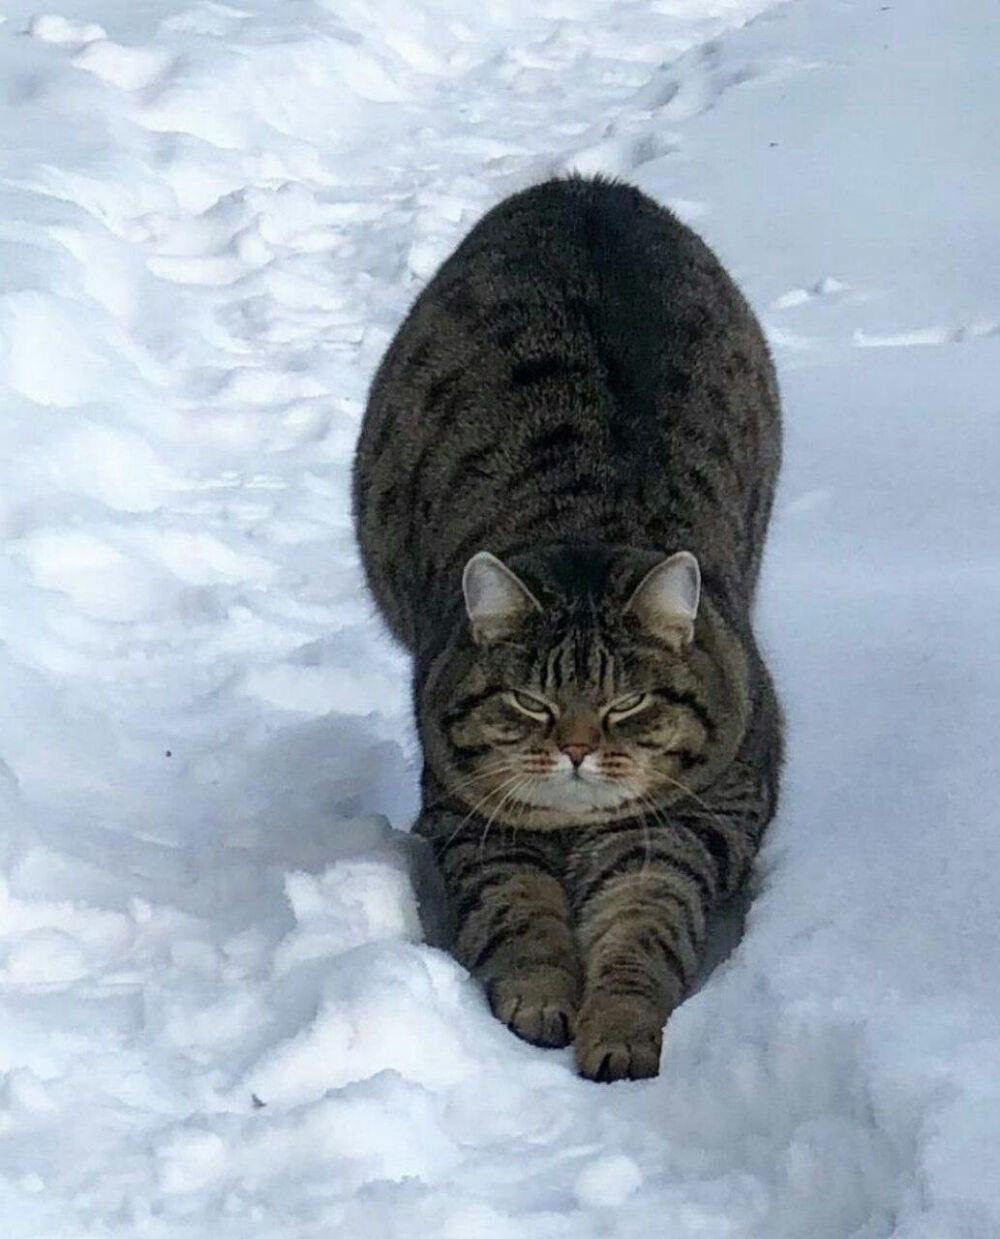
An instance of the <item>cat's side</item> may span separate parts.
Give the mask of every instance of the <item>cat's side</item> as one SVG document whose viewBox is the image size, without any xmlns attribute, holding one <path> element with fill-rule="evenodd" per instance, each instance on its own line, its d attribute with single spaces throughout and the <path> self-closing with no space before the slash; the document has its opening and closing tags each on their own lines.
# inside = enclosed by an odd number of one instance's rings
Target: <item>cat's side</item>
<svg viewBox="0 0 1000 1239">
<path fill-rule="evenodd" d="M 751 607 L 780 459 L 780 404 L 769 352 L 753 313 L 708 247 L 670 213 L 629 185 L 576 177 L 544 183 L 507 199 L 480 221 L 421 294 L 390 346 L 372 386 L 355 464 L 355 511 L 367 582 L 392 631 L 414 654 L 414 700 L 424 753 L 423 810 L 415 829 L 434 845 L 452 905 L 455 955 L 484 981 L 494 1013 L 523 1038 L 548 1047 L 575 1041 L 579 1071 L 601 1081 L 656 1074 L 664 1022 L 695 976 L 709 910 L 741 885 L 776 803 L 781 753 L 779 709 L 751 630 Z"/>
</svg>

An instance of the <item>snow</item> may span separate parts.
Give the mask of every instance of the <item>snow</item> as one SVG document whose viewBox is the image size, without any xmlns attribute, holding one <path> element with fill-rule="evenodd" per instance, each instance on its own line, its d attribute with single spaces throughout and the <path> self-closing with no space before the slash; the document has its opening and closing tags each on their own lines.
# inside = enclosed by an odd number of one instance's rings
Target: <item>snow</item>
<svg viewBox="0 0 1000 1239">
<path fill-rule="evenodd" d="M 643 1176 L 635 1162 L 628 1156 L 611 1154 L 596 1158 L 584 1166 L 577 1178 L 574 1190 L 577 1201 L 583 1208 L 617 1208 L 642 1184 Z"/>
<path fill-rule="evenodd" d="M 994 0 L 950 6 L 865 0 L 483 0 L 479 3 L 239 0 L 63 0 L 53 12 L 5 0 L 0 25 L 0 808 L 0 1213 L 10 1239 L 358 1236 L 382 1239 L 636 1239 L 652 1231 L 686 1239 L 991 1239 L 1000 1232 L 1000 842 L 994 792 L 1000 695 L 994 636 L 998 603 L 1000 282 L 994 138 L 987 119 L 1000 94 Z M 348 511 L 349 466 L 369 377 L 408 303 L 478 214 L 509 191 L 570 166 L 631 176 L 701 230 L 745 286 L 774 344 L 787 407 L 786 464 L 760 602 L 762 629 L 788 711 L 790 750 L 784 804 L 762 855 L 742 941 L 671 1020 L 658 1080 L 599 1088 L 574 1077 L 569 1054 L 527 1047 L 498 1025 L 465 972 L 437 948 L 435 878 L 422 845 L 404 833 L 417 803 L 406 668 L 364 596 Z M 741 931 L 737 913 L 718 925 L 719 956 Z"/>
</svg>

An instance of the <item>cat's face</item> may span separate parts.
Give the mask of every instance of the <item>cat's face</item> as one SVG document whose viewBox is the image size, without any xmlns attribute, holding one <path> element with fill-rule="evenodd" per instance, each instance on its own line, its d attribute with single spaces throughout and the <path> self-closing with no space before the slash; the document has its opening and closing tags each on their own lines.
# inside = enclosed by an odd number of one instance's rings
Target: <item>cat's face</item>
<svg viewBox="0 0 1000 1239">
<path fill-rule="evenodd" d="M 696 788 L 734 750 L 734 727 L 742 733 L 741 712 L 726 669 L 694 639 L 699 600 L 699 574 L 695 557 L 682 553 L 658 564 L 627 597 L 564 599 L 543 605 L 523 582 L 492 556 L 475 556 L 465 574 L 465 597 L 474 643 L 461 670 L 442 697 L 430 728 L 428 754 L 447 789 L 484 819 L 539 828 L 585 825 L 654 811 Z"/>
</svg>

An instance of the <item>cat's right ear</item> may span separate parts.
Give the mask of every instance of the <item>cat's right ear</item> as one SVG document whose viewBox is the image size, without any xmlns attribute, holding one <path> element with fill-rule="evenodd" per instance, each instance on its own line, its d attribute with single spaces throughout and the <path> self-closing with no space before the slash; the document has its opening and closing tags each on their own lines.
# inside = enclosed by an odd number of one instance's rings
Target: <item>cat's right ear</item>
<svg viewBox="0 0 1000 1239">
<path fill-rule="evenodd" d="M 466 565 L 461 579 L 466 608 L 475 642 L 484 644 L 510 636 L 532 612 L 540 612 L 542 608 L 528 587 L 500 560 L 489 552 L 483 551 L 473 556 Z"/>
</svg>

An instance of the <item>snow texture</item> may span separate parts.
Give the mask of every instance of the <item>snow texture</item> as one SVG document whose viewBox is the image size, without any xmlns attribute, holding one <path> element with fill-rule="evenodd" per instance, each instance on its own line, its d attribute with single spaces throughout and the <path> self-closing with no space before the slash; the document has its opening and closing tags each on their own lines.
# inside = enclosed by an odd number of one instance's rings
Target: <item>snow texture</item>
<svg viewBox="0 0 1000 1239">
<path fill-rule="evenodd" d="M 1000 10 L 994 1 L 727 0 L 62 0 L 54 13 L 6 0 L 0 6 L 0 804 L 0 1217 L 6 1239 L 353 1237 L 370 1239 L 994 1239 L 1000 1232 L 1000 838 L 995 807 L 1000 690 L 995 635 L 1000 593 L 1000 266 L 994 113 L 1000 96 Z M 788 710 L 790 755 L 784 804 L 762 856 L 743 941 L 671 1020 L 658 1080 L 602 1088 L 575 1078 L 568 1053 L 533 1050 L 499 1027 L 464 970 L 421 938 L 435 892 L 425 853 L 405 832 L 417 800 L 406 663 L 383 634 L 363 592 L 347 503 L 351 455 L 370 375 L 409 302 L 474 219 L 507 192 L 571 167 L 632 177 L 704 232 L 760 310 L 780 364 L 787 411 L 787 461 L 760 601 L 762 628 Z"/>
</svg>

